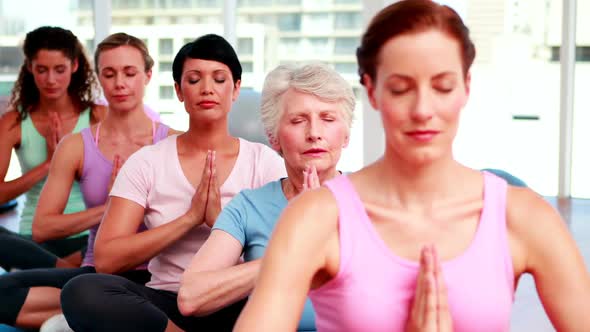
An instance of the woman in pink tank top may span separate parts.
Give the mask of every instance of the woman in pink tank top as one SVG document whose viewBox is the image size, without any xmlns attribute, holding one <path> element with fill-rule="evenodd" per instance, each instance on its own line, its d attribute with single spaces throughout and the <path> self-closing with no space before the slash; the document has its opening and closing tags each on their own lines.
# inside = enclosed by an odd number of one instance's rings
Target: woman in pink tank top
<svg viewBox="0 0 590 332">
<path fill-rule="evenodd" d="M 175 132 L 163 124 L 153 122 L 143 111 L 143 98 L 146 86 L 150 79 L 153 62 L 143 41 L 135 37 L 120 33 L 109 36 L 98 45 L 95 58 L 99 80 L 109 104 L 105 118 L 97 124 L 64 138 L 58 146 L 53 157 L 48 177 L 40 196 L 33 226 L 34 235 L 45 239 L 61 238 L 90 229 L 87 250 L 82 267 L 65 269 L 38 269 L 7 274 L 0 277 L 0 307 L 11 308 L 10 312 L 0 316 L 0 323 L 29 328 L 39 328 L 48 318 L 61 313 L 60 293 L 63 286 L 70 280 L 82 274 L 95 274 L 93 250 L 95 237 L 104 212 L 108 194 L 119 169 L 125 160 L 133 153 L 144 146 L 153 144 Z M 74 213 L 65 213 L 64 209 L 74 180 L 79 182 L 86 210 Z M 118 271 L 118 274 L 139 284 L 144 284 L 149 281 L 150 275 L 145 264 Z"/>
<path fill-rule="evenodd" d="M 470 68 L 475 56 L 475 48 L 460 17 L 450 8 L 428 0 L 403 0 L 386 7 L 371 21 L 357 51 L 360 75 L 371 105 L 380 112 L 385 134 L 385 152 L 381 159 L 355 173 L 330 180 L 323 188 L 302 194 L 285 209 L 265 254 L 256 286 L 233 331 L 291 331 L 295 329 L 308 292 L 316 311 L 317 331 L 508 331 L 511 307 L 517 282 L 523 273 L 532 274 L 546 311 L 557 331 L 582 331 L 590 327 L 590 279 L 578 249 L 559 214 L 542 198 L 529 189 L 513 187 L 494 175 L 468 168 L 455 160 L 452 149 L 461 111 L 467 101 L 470 90 Z"/>
</svg>

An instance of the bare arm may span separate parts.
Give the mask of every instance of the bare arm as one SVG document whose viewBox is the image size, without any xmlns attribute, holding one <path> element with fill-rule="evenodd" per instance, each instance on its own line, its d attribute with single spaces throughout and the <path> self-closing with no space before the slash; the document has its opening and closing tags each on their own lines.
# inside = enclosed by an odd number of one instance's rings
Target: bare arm
<svg viewBox="0 0 590 332">
<path fill-rule="evenodd" d="M 85 230 L 99 223 L 104 212 L 104 206 L 94 207 L 77 213 L 63 214 L 73 184 L 82 167 L 83 149 L 83 142 L 80 134 L 75 134 L 64 138 L 58 146 L 54 155 L 48 177 L 41 193 L 33 221 L 32 234 L 34 241 L 39 242 L 67 237 Z"/>
<path fill-rule="evenodd" d="M 136 232 L 143 221 L 145 209 L 140 205 L 130 200 L 118 197 L 110 196 L 106 209 L 96 240 L 94 250 L 96 270 L 102 273 L 114 274 L 129 270 L 156 256 L 163 250 L 178 240 L 194 227 L 199 225 L 192 213 L 186 213 L 178 218 L 164 225 L 140 233 Z"/>
<path fill-rule="evenodd" d="M 590 305 L 590 276 L 579 251 L 564 222 L 556 211 L 540 197 L 529 190 L 518 188 L 511 188 L 508 197 L 508 226 L 510 231 L 521 245 L 525 256 L 525 271 L 533 275 L 540 298 L 548 315 L 557 331 L 585 331 L 590 325 L 590 316 L 586 310 Z"/>
<path fill-rule="evenodd" d="M 224 231 L 216 229 L 211 234 L 207 240 L 194 257 L 188 269 L 184 272 L 180 289 L 178 295 L 178 305 L 181 313 L 186 316 L 192 315 L 200 316 L 209 314 L 246 297 L 252 291 L 259 270 L 260 260 L 253 261 L 237 265 L 243 248 L 240 242 Z"/>
<path fill-rule="evenodd" d="M 137 231 L 144 218 L 145 208 L 141 205 L 131 200 L 115 196 L 111 196 L 107 204 L 106 211 L 95 242 L 95 264 L 97 271 L 111 274 L 129 270 L 159 254 L 162 250 L 173 244 L 193 228 L 203 224 L 207 202 L 208 186 L 212 170 L 208 167 L 204 167 L 199 185 L 192 199 L 190 208 L 181 216 L 163 225 L 137 234 Z M 124 172 L 117 179 L 117 183 L 127 181 L 129 175 Z M 128 172 L 140 172 L 142 169 L 132 169 Z M 207 155 L 206 166 L 210 161 L 210 155 Z"/>
<path fill-rule="evenodd" d="M 334 243 L 331 240 L 337 231 L 337 209 L 336 204 L 332 196 L 326 188 L 321 189 L 301 194 L 290 203 L 283 213 L 272 237 L 264 257 L 259 277 L 254 290 L 233 331 L 293 331 L 297 328 L 307 295 L 314 277 L 319 272 L 328 266 L 328 246 Z"/>
<path fill-rule="evenodd" d="M 49 161 L 46 161 L 35 167 L 21 176 L 11 181 L 4 181 L 10 164 L 12 149 L 20 144 L 21 136 L 20 124 L 17 123 L 17 112 L 12 111 L 5 114 L 0 118 L 0 131 L 2 134 L 2 139 L 0 139 L 0 204 L 6 203 L 31 189 L 37 183 L 43 179 L 48 174 L 49 166 Z"/>
</svg>

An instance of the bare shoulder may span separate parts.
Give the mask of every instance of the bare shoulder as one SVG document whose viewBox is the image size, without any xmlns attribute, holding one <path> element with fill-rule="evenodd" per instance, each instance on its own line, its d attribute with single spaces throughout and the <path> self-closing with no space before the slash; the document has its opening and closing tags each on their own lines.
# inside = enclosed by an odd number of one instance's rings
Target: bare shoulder
<svg viewBox="0 0 590 332">
<path fill-rule="evenodd" d="M 302 264 L 309 268 L 309 272 L 325 271 L 330 275 L 335 275 L 337 270 L 339 258 L 338 249 L 338 207 L 332 194 L 325 186 L 317 189 L 303 193 L 291 200 L 281 216 L 272 236 L 269 246 L 269 251 L 276 252 L 277 257 L 287 257 L 295 265 Z"/>
<path fill-rule="evenodd" d="M 18 121 L 19 115 L 17 111 L 10 111 L 0 116 L 0 132 L 2 132 L 2 136 L 8 138 L 9 141 L 14 145 L 18 144 L 20 140 L 20 127 Z"/>
<path fill-rule="evenodd" d="M 106 116 L 108 108 L 106 106 L 102 105 L 95 104 L 92 108 L 91 111 L 92 111 L 91 116 L 91 123 L 94 124 L 99 122 L 103 120 Z"/>
<path fill-rule="evenodd" d="M 562 224 L 564 223 L 557 210 L 542 197 L 538 194 L 528 188 L 509 186 L 508 188 L 506 205 L 507 207 L 507 224 L 509 231 L 513 231 L 517 234 L 523 235 L 528 234 L 532 230 L 557 223 Z"/>
<path fill-rule="evenodd" d="M 0 128 L 4 131 L 9 130 L 14 127 L 18 124 L 18 119 L 19 115 L 17 111 L 10 111 L 2 115 L 0 115 Z"/>
<path fill-rule="evenodd" d="M 65 136 L 59 143 L 56 149 L 54 158 L 58 158 L 70 162 L 78 162 L 82 159 L 84 146 L 83 143 L 82 133 L 73 133 Z"/>
<path fill-rule="evenodd" d="M 326 239 L 337 230 L 338 210 L 336 201 L 329 189 L 322 187 L 315 190 L 305 192 L 290 201 L 282 216 L 278 227 L 290 229 L 287 231 L 292 235 L 301 235 L 302 239 L 312 240 L 314 239 L 322 241 Z"/>
<path fill-rule="evenodd" d="M 565 222 L 561 217 L 557 210 L 542 197 L 530 189 L 510 186 L 508 188 L 506 207 L 506 220 L 513 261 L 515 272 L 517 274 L 530 270 L 535 261 L 542 261 L 538 255 L 542 255 L 546 248 L 555 248 L 571 242 L 571 238 Z"/>
</svg>

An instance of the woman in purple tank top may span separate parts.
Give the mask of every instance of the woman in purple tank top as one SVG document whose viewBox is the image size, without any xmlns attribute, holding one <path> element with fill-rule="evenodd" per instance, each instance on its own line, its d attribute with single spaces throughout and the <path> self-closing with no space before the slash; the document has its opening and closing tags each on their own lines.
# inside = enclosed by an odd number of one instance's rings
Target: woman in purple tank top
<svg viewBox="0 0 590 332">
<path fill-rule="evenodd" d="M 143 99 L 146 86 L 150 81 L 153 62 L 143 41 L 121 32 L 108 37 L 99 44 L 95 56 L 96 70 L 106 98 L 109 102 L 108 112 L 102 122 L 67 137 L 59 144 L 52 161 L 47 181 L 41 194 L 36 212 L 33 233 L 44 238 L 62 238 L 89 229 L 88 249 L 81 268 L 68 269 L 41 269 L 17 272 L 0 276 L 0 307 L 12 309 L 0 315 L 0 323 L 29 328 L 39 328 L 48 318 L 61 313 L 60 292 L 66 282 L 76 276 L 95 272 L 93 254 L 94 240 L 105 209 L 106 198 L 118 171 L 125 160 L 133 153 L 144 146 L 153 144 L 176 132 L 163 124 L 153 122 L 143 111 Z M 87 210 L 64 215 L 64 209 L 73 181 L 79 182 Z M 145 264 L 118 274 L 143 285 L 150 279 Z"/>
<path fill-rule="evenodd" d="M 559 214 L 541 197 L 529 189 L 510 186 L 494 175 L 469 168 L 455 160 L 452 149 L 461 111 L 467 102 L 470 90 L 470 68 L 475 56 L 475 48 L 469 37 L 469 31 L 455 11 L 431 0 L 401 0 L 383 9 L 370 23 L 357 51 L 360 78 L 372 107 L 380 113 L 385 134 L 385 153 L 380 159 L 355 173 L 328 181 L 323 188 L 302 194 L 284 210 L 265 254 L 256 286 L 233 331 L 291 331 L 296 328 L 308 291 L 314 306 L 318 331 L 509 331 L 510 311 L 517 282 L 523 273 L 532 273 L 545 311 L 558 331 L 583 331 L 590 327 L 590 278 L 579 251 Z"/>
</svg>

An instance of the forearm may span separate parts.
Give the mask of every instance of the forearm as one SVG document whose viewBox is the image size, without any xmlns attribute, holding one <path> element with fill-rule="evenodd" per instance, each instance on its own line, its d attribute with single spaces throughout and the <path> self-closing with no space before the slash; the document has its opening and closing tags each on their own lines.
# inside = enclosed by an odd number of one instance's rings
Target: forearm
<svg viewBox="0 0 590 332">
<path fill-rule="evenodd" d="M 65 238 L 72 235 L 79 233 L 90 228 L 95 225 L 99 224 L 103 216 L 105 209 L 105 205 L 101 205 L 84 211 L 70 214 L 44 214 L 36 213 L 33 222 L 32 233 L 34 242 L 43 242 L 49 240 Z"/>
<path fill-rule="evenodd" d="M 255 260 L 250 262 L 215 271 L 185 272 L 182 283 L 178 296 L 178 303 L 181 313 L 186 316 L 192 315 L 197 316 L 202 316 L 210 314 L 219 310 L 249 295 L 254 287 L 259 272 L 260 264 L 260 260 Z"/>
<path fill-rule="evenodd" d="M 97 272 L 114 274 L 130 270 L 156 256 L 162 251 L 177 241 L 189 231 L 195 227 L 195 223 L 191 218 L 186 214 L 164 225 L 138 233 L 117 237 L 106 240 L 97 239 L 94 255 Z"/>
<path fill-rule="evenodd" d="M 32 169 L 28 172 L 24 174 L 20 177 L 14 180 L 0 183 L 0 204 L 5 203 L 15 198 L 31 189 L 35 184 L 43 180 L 47 176 L 49 168 L 49 162 L 45 162 Z"/>
</svg>

